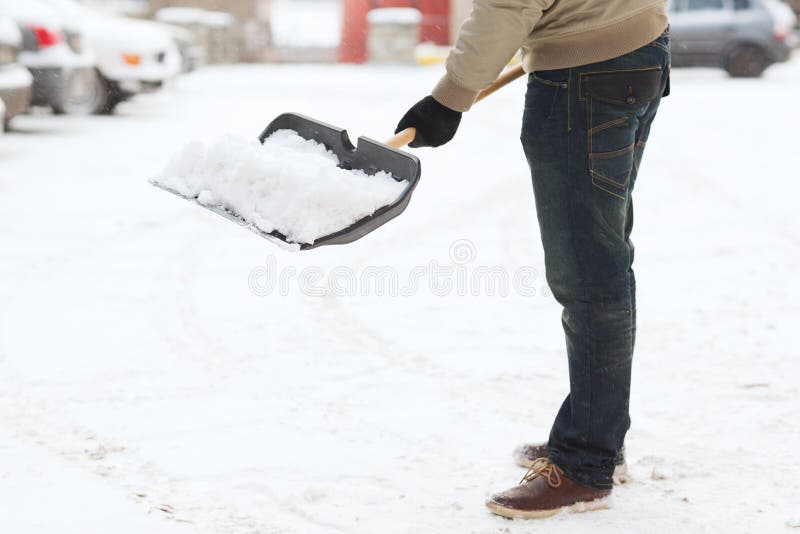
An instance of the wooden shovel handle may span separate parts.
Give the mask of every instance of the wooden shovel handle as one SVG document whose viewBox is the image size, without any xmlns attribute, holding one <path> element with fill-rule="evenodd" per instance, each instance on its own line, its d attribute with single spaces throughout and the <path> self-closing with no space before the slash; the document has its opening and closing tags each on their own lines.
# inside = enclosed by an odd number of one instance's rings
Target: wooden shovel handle
<svg viewBox="0 0 800 534">
<path fill-rule="evenodd" d="M 504 72 L 488 87 L 479 93 L 475 101 L 476 103 L 480 101 L 519 78 L 525 75 L 522 63 Z"/>
<path fill-rule="evenodd" d="M 519 65 L 507 70 L 500 75 L 491 85 L 479 93 L 476 98 L 475 103 L 480 101 L 524 75 L 523 65 Z M 398 149 L 404 147 L 413 141 L 416 135 L 416 129 L 412 127 L 401 131 L 385 142 L 386 145 Z"/>
<path fill-rule="evenodd" d="M 393 148 L 402 148 L 411 143 L 415 139 L 416 135 L 416 128 L 411 127 L 401 131 L 385 142 L 385 144 Z"/>
</svg>

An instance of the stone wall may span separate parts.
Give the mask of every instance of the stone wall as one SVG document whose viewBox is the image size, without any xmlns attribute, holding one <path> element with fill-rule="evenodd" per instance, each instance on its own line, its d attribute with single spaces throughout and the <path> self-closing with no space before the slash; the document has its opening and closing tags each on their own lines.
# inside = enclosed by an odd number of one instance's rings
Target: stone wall
<svg viewBox="0 0 800 534">
<path fill-rule="evenodd" d="M 233 46 L 237 51 L 238 60 L 256 62 L 263 61 L 269 58 L 269 50 L 271 43 L 269 19 L 270 7 L 270 0 L 149 0 L 151 15 L 160 9 L 168 7 L 186 7 L 199 8 L 211 11 L 219 11 L 231 14 L 237 20 L 237 25 L 232 31 Z"/>
</svg>

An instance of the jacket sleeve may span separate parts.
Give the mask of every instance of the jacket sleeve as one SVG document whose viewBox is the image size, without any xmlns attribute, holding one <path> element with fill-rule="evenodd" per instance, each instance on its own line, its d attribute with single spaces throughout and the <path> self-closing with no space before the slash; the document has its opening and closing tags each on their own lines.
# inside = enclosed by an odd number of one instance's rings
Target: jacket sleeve
<svg viewBox="0 0 800 534">
<path fill-rule="evenodd" d="M 441 79 L 432 92 L 433 97 L 440 103 L 456 111 L 467 111 L 472 105 L 479 92 L 490 85 L 500 73 L 533 30 L 544 12 L 556 0 L 474 0 L 471 14 L 462 26 L 456 44 L 449 54 L 446 64 L 447 74 Z"/>
</svg>

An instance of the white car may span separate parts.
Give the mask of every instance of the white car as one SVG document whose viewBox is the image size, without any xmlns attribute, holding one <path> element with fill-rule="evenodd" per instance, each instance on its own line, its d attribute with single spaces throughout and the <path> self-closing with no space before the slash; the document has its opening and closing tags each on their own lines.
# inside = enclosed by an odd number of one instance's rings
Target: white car
<svg viewBox="0 0 800 534">
<path fill-rule="evenodd" d="M 74 0 L 41 0 L 72 24 L 79 27 L 84 37 L 84 44 L 95 53 L 102 89 L 95 104 L 95 113 L 111 113 L 118 103 L 138 93 L 154 90 L 181 73 L 182 61 L 180 53 L 170 32 L 157 23 L 123 18 L 89 8 Z"/>
<path fill-rule="evenodd" d="M 19 54 L 19 62 L 31 72 L 34 78 L 32 104 L 37 105 L 49 106 L 57 113 L 83 114 L 87 112 L 89 99 L 97 84 L 94 55 L 81 48 L 81 35 L 64 23 L 57 13 L 37 0 L 0 0 L 0 17 L 12 18 L 22 32 L 22 50 Z"/>
<path fill-rule="evenodd" d="M 22 36 L 17 26 L 12 20 L 0 17 L 0 133 L 4 130 L 7 123 L 15 116 L 27 111 L 30 103 L 33 82 L 33 78 L 27 69 L 18 63 L 18 55 L 22 45 Z"/>
</svg>

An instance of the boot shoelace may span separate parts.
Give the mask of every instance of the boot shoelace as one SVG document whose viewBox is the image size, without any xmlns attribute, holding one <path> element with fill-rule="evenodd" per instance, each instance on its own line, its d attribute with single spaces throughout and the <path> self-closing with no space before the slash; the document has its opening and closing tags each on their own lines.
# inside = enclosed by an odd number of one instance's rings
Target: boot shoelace
<svg viewBox="0 0 800 534">
<path fill-rule="evenodd" d="M 520 484 L 530 481 L 540 476 L 546 478 L 548 485 L 552 488 L 558 488 L 561 484 L 563 471 L 548 458 L 537 458 L 533 463 L 520 482 Z"/>
</svg>

